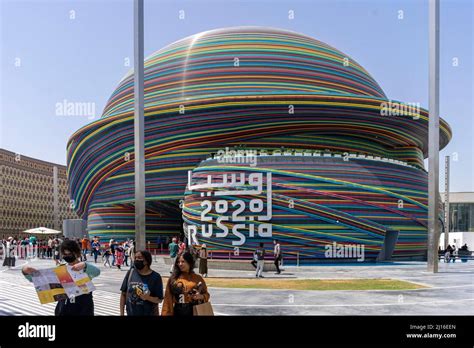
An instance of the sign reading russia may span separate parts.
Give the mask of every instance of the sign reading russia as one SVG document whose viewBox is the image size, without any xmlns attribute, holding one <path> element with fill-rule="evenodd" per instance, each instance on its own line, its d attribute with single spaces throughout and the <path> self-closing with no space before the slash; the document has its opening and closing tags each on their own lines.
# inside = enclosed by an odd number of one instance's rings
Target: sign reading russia
<svg viewBox="0 0 474 348">
<path fill-rule="evenodd" d="M 188 191 L 199 193 L 201 197 L 206 198 L 200 202 L 201 209 L 200 226 L 192 225 L 187 226 L 189 240 L 193 243 L 200 244 L 197 235 L 207 238 L 226 238 L 231 232 L 237 239 L 232 241 L 232 245 L 237 246 L 245 244 L 247 238 L 243 231 L 248 231 L 248 239 L 257 236 L 263 238 L 272 238 L 272 224 L 270 223 L 272 216 L 272 178 L 271 173 L 230 173 L 207 175 L 204 182 L 192 185 L 192 172 L 188 171 Z M 266 203 L 262 198 L 266 195 Z"/>
</svg>

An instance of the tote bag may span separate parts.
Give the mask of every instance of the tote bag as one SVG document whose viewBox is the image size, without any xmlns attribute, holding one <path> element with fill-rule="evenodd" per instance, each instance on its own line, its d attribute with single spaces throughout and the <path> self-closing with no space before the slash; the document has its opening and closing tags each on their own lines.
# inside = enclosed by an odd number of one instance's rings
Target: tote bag
<svg viewBox="0 0 474 348">
<path fill-rule="evenodd" d="M 206 302 L 201 304 L 195 305 L 193 307 L 193 315 L 196 316 L 214 316 L 214 315 L 211 303 L 210 302 Z"/>
</svg>

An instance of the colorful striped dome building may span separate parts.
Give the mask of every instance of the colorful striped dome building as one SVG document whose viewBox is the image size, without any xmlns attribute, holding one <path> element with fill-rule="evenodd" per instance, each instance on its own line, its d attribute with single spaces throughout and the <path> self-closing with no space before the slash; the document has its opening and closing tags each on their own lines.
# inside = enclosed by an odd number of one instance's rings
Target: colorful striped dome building
<svg viewBox="0 0 474 348">
<path fill-rule="evenodd" d="M 207 31 L 180 40 L 156 52 L 145 60 L 145 112 L 146 220 L 147 239 L 153 246 L 164 237 L 179 235 L 185 230 L 191 243 L 205 243 L 213 254 L 234 258 L 244 257 L 263 241 L 269 252 L 273 248 L 272 239 L 279 239 L 286 259 L 299 257 L 300 261 L 345 258 L 332 252 L 341 246 L 364 246 L 364 260 L 387 259 L 423 259 L 426 254 L 427 230 L 427 174 L 423 162 L 428 150 L 428 110 L 388 99 L 382 89 L 363 67 L 342 52 L 310 37 L 286 30 L 258 27 L 237 27 Z M 134 236 L 134 189 L 133 70 L 123 78 L 108 101 L 101 118 L 76 131 L 67 143 L 69 190 L 78 214 L 88 221 L 89 234 L 119 240 Z M 440 147 L 444 148 L 451 138 L 450 125 L 440 120 Z"/>
</svg>

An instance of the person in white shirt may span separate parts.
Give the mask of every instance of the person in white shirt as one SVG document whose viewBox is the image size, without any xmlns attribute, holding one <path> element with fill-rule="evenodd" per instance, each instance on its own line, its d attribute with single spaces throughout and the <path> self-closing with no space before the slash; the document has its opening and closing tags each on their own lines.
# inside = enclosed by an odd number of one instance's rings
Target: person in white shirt
<svg viewBox="0 0 474 348">
<path fill-rule="evenodd" d="M 281 249 L 280 244 L 278 240 L 274 240 L 274 263 L 277 271 L 276 274 L 280 274 L 281 272 L 280 268 L 279 267 L 282 257 L 281 254 Z"/>
<path fill-rule="evenodd" d="M 264 243 L 261 242 L 259 248 L 257 248 L 255 252 L 257 259 L 256 277 L 259 278 L 264 278 L 262 274 L 264 267 L 264 262 L 265 254 Z"/>
<path fill-rule="evenodd" d="M 49 237 L 47 245 L 48 246 L 47 249 L 47 256 L 48 258 L 52 258 L 53 254 L 53 239 L 50 237 Z"/>
<path fill-rule="evenodd" d="M 5 255 L 4 259 L 3 266 L 8 266 L 9 269 L 15 266 L 15 260 L 16 262 L 15 253 L 15 247 L 13 237 L 9 237 L 7 240 L 5 247 Z"/>
</svg>

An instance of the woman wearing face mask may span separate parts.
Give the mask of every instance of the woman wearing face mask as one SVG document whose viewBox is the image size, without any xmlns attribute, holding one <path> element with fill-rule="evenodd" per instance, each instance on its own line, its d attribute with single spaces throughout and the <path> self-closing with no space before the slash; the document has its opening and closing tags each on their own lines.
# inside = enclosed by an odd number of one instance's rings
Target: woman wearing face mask
<svg viewBox="0 0 474 348">
<path fill-rule="evenodd" d="M 190 252 L 185 252 L 177 257 L 173 273 L 169 279 L 167 284 L 162 311 L 163 316 L 193 316 L 193 306 L 200 303 L 209 301 L 210 295 L 207 290 L 207 287 L 203 278 L 199 275 L 194 273 L 194 258 Z"/>
<path fill-rule="evenodd" d="M 79 244 L 72 240 L 65 240 L 60 246 L 60 253 L 64 262 L 60 267 L 65 264 L 72 267 L 70 268 L 74 271 L 79 271 L 83 270 L 91 279 L 98 276 L 100 274 L 100 270 L 94 265 L 84 262 L 80 262 L 81 252 Z M 94 316 L 94 306 L 92 292 L 90 293 L 77 296 L 73 299 L 65 299 L 59 300 L 56 306 L 55 313 L 56 316 L 77 316 L 79 315 Z M 29 281 L 32 281 L 31 274 L 37 270 L 29 266 L 24 266 L 22 272 Z"/>
<path fill-rule="evenodd" d="M 148 251 L 143 250 L 135 253 L 134 261 L 132 267 L 127 273 L 121 286 L 120 311 L 120 315 L 124 316 L 124 309 L 126 306 L 127 315 L 132 316 L 148 316 L 159 315 L 159 309 L 158 304 L 163 300 L 163 288 L 162 279 L 159 273 L 151 270 L 152 256 Z"/>
</svg>

